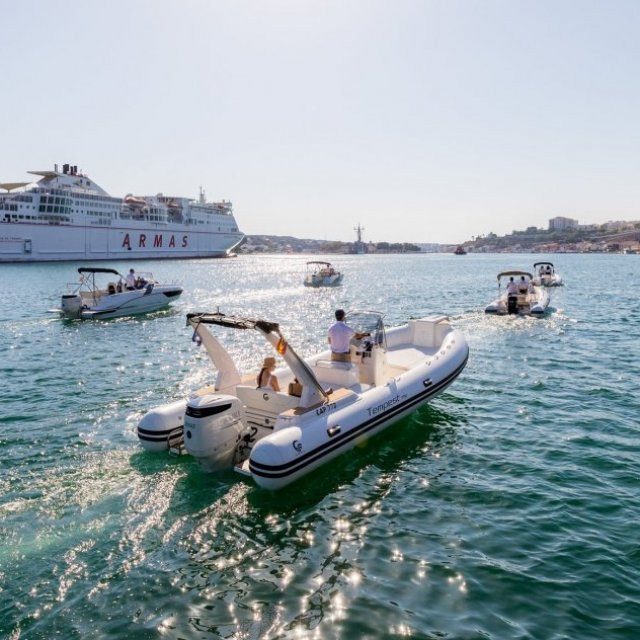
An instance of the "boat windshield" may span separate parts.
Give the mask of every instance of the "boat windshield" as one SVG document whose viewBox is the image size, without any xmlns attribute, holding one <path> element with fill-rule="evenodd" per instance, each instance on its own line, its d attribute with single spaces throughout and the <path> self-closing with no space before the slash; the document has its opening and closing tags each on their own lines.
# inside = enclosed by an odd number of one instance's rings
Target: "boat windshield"
<svg viewBox="0 0 640 640">
<path fill-rule="evenodd" d="M 384 314 L 374 311 L 353 311 L 346 314 L 346 323 L 357 332 L 370 334 L 373 344 L 386 344 L 385 328 L 383 320 Z"/>
</svg>

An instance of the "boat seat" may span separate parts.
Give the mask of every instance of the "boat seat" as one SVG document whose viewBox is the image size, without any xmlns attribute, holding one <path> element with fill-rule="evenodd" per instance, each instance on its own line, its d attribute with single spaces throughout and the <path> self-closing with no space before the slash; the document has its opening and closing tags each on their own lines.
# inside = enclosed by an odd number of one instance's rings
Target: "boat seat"
<svg viewBox="0 0 640 640">
<path fill-rule="evenodd" d="M 285 411 L 299 406 L 300 398 L 284 393 L 266 389 L 256 388 L 254 386 L 242 385 L 236 386 L 236 394 L 244 406 L 245 413 L 248 423 L 266 428 L 272 429 L 279 415 Z"/>
<path fill-rule="evenodd" d="M 358 383 L 358 368 L 356 364 L 348 362 L 325 360 L 318 360 L 312 367 L 314 373 L 318 381 L 322 384 L 330 385 L 336 387 L 350 387 Z"/>
</svg>

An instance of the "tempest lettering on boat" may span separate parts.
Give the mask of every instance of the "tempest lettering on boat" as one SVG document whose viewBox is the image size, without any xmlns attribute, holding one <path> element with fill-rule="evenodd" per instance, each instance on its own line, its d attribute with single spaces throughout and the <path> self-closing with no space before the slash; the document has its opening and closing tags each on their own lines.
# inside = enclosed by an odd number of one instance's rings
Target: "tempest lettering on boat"
<svg viewBox="0 0 640 640">
<path fill-rule="evenodd" d="M 329 403 L 320 407 L 316 409 L 316 414 L 320 416 L 324 414 L 325 412 L 335 410 L 337 406 L 338 405 L 334 402 L 335 403 Z"/>
<path fill-rule="evenodd" d="M 398 395 L 377 406 L 369 408 L 368 411 L 369 416 L 374 416 L 380 413 L 385 411 L 399 402 L 407 396 L 405 395 Z"/>
</svg>

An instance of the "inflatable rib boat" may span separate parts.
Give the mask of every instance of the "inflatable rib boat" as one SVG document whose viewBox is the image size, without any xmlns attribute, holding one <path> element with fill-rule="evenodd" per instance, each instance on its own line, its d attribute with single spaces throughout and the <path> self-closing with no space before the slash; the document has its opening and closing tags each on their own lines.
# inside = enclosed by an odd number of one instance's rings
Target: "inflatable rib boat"
<svg viewBox="0 0 640 640">
<path fill-rule="evenodd" d="M 194 339 L 202 343 L 217 371 L 215 386 L 199 390 L 189 398 L 156 407 L 143 416 L 137 428 L 140 444 L 149 451 L 184 450 L 198 459 L 206 470 L 213 471 L 231 468 L 252 478 L 259 486 L 274 490 L 284 487 L 359 444 L 438 395 L 458 377 L 467 363 L 469 349 L 464 337 L 442 316 L 415 319 L 402 326 L 386 329 L 382 313 L 367 311 L 347 314 L 347 323 L 365 338 L 351 342 L 348 362 L 332 361 L 329 350 L 303 361 L 285 339 L 277 323 L 216 313 L 195 313 L 187 315 L 187 322 L 194 330 Z M 249 383 L 242 379 L 230 355 L 210 330 L 210 326 L 235 330 L 256 330 L 270 343 L 287 365 L 275 371 L 281 389 L 289 389 L 288 393 L 255 387 L 255 374 Z"/>
<path fill-rule="evenodd" d="M 541 317 L 545 313 L 550 300 L 548 292 L 542 287 L 533 283 L 533 277 L 530 273 L 522 271 L 507 271 L 498 274 L 497 278 L 498 284 L 499 297 L 485 307 L 485 313 L 499 315 L 515 314 Z M 501 291 L 501 280 L 510 277 L 510 282 L 505 289 Z"/>
</svg>

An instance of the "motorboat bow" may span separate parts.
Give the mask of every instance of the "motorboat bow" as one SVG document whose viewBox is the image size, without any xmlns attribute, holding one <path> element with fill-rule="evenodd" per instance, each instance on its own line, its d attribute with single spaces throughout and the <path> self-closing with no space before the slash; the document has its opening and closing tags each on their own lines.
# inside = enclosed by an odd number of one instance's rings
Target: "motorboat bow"
<svg viewBox="0 0 640 640">
<path fill-rule="evenodd" d="M 66 318 L 83 319 L 108 319 L 157 311 L 167 306 L 182 294 L 182 288 L 174 284 L 162 284 L 156 281 L 151 273 L 140 273 L 132 287 L 128 288 L 126 278 L 115 269 L 79 267 L 80 279 L 79 284 L 69 285 L 71 291 L 62 295 L 59 312 Z M 105 276 L 109 280 L 106 285 L 101 285 L 99 280 Z"/>
<path fill-rule="evenodd" d="M 343 274 L 335 270 L 331 263 L 324 261 L 310 261 L 306 263 L 306 273 L 303 281 L 305 286 L 316 287 L 326 287 L 337 286 L 341 284 L 343 278 Z"/>
<path fill-rule="evenodd" d="M 553 263 L 544 261 L 534 263 L 533 268 L 535 276 L 533 280 L 534 285 L 549 287 L 563 285 L 562 277 L 556 272 Z"/>
<path fill-rule="evenodd" d="M 501 315 L 513 314 L 541 316 L 546 310 L 549 303 L 549 295 L 545 288 L 535 284 L 532 274 L 522 271 L 507 271 L 499 273 L 497 277 L 499 293 L 498 298 L 489 304 L 485 309 L 486 313 Z M 503 291 L 501 285 L 505 278 L 509 278 Z"/>
<path fill-rule="evenodd" d="M 350 362 L 333 361 L 329 350 L 304 360 L 299 357 L 276 323 L 216 313 L 190 313 L 186 321 L 194 331 L 194 339 L 204 346 L 217 372 L 215 384 L 198 391 L 188 398 L 157 407 L 143 416 L 137 427 L 140 443 L 148 451 L 184 450 L 199 460 L 204 470 L 213 471 L 233 468 L 266 489 L 279 489 L 293 482 L 368 439 L 438 395 L 458 377 L 466 365 L 469 351 L 465 338 L 442 315 L 409 320 L 405 325 L 386 329 L 381 312 L 366 311 L 347 314 L 348 324 L 366 337 L 350 342 Z M 256 374 L 242 378 L 231 356 L 208 327 L 257 331 L 284 360 L 285 365 L 275 371 L 282 391 L 256 387 Z"/>
</svg>

